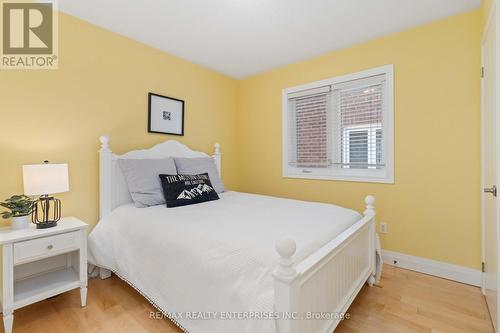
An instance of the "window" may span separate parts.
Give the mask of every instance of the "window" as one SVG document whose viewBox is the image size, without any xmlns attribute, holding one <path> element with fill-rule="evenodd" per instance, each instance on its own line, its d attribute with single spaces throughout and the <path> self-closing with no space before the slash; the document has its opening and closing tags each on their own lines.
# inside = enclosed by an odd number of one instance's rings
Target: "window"
<svg viewBox="0 0 500 333">
<path fill-rule="evenodd" d="M 285 177 L 393 183 L 394 175 L 393 148 L 393 66 L 389 65 L 361 72 L 334 78 L 284 90 L 283 95 L 283 172 Z"/>
</svg>

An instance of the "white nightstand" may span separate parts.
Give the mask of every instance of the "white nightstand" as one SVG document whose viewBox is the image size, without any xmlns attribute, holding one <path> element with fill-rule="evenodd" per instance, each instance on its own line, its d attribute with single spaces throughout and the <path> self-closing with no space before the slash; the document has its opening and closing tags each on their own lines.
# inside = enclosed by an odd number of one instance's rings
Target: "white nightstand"
<svg viewBox="0 0 500 333">
<path fill-rule="evenodd" d="M 13 311 L 17 309 L 73 289 L 80 288 L 81 304 L 83 308 L 86 304 L 87 286 L 87 224 L 74 217 L 61 218 L 56 227 L 45 229 L 38 229 L 32 224 L 29 228 L 21 230 L 13 230 L 8 227 L 0 229 L 0 243 L 3 253 L 2 294 L 2 305 L 5 333 L 12 333 Z"/>
</svg>

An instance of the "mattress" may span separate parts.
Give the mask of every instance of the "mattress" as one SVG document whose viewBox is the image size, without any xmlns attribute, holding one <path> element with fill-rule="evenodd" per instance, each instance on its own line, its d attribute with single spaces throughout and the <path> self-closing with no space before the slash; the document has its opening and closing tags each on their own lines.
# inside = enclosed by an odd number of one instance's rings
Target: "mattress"
<svg viewBox="0 0 500 333">
<path fill-rule="evenodd" d="M 92 264 L 112 270 L 127 281 L 185 330 L 192 333 L 211 332 L 224 333 L 245 332 L 275 333 L 275 320 L 265 319 L 273 312 L 274 296 L 272 271 L 278 258 L 274 242 L 288 236 L 297 242 L 297 251 L 293 258 L 295 262 L 301 261 L 361 219 L 361 215 L 354 211 L 334 205 L 278 198 L 230 191 L 220 194 L 220 200 L 174 208 L 159 206 L 144 208 L 135 208 L 132 203 L 118 207 L 100 221 L 89 236 L 89 259 Z M 253 316 L 264 317 L 257 320 Z"/>
</svg>

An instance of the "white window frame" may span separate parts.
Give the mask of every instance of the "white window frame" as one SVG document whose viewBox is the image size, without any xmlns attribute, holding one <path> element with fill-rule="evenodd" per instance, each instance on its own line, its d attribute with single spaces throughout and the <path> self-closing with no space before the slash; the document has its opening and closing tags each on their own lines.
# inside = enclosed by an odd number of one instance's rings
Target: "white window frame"
<svg viewBox="0 0 500 333">
<path fill-rule="evenodd" d="M 285 89 L 282 92 L 282 129 L 283 133 L 282 144 L 283 151 L 282 154 L 283 178 L 315 179 L 345 181 L 362 182 L 383 183 L 394 184 L 394 99 L 393 64 L 331 78 Z M 332 86 L 350 81 L 372 77 L 372 76 L 385 75 L 385 96 L 383 108 L 383 121 L 382 125 L 384 138 L 382 144 L 382 148 L 385 155 L 385 168 L 381 169 L 374 169 L 324 168 L 305 168 L 293 167 L 289 165 L 289 117 L 289 95 L 306 90 L 316 89 L 327 86 Z"/>
</svg>

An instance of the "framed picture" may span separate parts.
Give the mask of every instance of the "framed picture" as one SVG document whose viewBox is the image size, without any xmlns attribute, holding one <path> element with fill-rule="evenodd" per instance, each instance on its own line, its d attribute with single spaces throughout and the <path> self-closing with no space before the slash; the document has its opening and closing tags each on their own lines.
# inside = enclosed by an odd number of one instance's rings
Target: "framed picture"
<svg viewBox="0 0 500 333">
<path fill-rule="evenodd" d="M 148 93 L 148 132 L 184 136 L 184 101 L 177 99 L 152 93 Z"/>
</svg>

